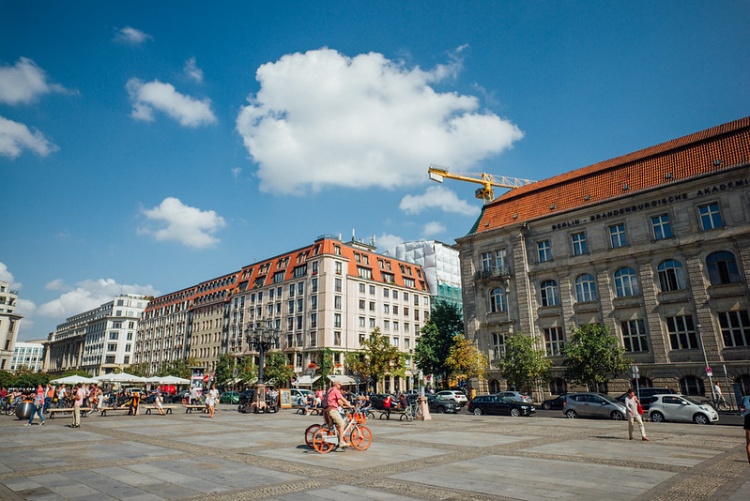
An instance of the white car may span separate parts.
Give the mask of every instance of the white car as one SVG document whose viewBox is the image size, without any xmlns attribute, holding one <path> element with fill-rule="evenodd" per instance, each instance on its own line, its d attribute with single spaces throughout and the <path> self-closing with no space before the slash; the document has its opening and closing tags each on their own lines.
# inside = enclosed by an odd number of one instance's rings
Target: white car
<svg viewBox="0 0 750 501">
<path fill-rule="evenodd" d="M 675 421 L 695 422 L 697 424 L 712 424 L 719 421 L 719 416 L 715 409 L 710 405 L 701 403 L 688 396 L 669 394 L 662 394 L 652 396 L 648 413 L 652 422 Z"/>
<path fill-rule="evenodd" d="M 304 407 L 307 403 L 307 395 L 311 394 L 315 395 L 313 391 L 305 389 L 291 389 L 292 399 L 292 405 L 295 407 Z"/>
<path fill-rule="evenodd" d="M 443 390 L 445 391 L 440 391 L 436 394 L 438 398 L 447 398 L 452 399 L 461 407 L 465 406 L 468 402 L 468 398 L 463 392 L 452 390 Z"/>
</svg>

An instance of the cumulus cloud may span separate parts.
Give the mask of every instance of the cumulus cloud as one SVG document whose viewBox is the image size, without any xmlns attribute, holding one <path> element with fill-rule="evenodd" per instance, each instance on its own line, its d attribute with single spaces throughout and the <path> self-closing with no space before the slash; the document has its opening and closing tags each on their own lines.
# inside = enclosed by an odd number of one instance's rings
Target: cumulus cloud
<svg viewBox="0 0 750 501">
<path fill-rule="evenodd" d="M 126 45 L 134 45 L 132 46 L 140 45 L 153 38 L 152 36 L 142 31 L 132 27 L 127 26 L 118 30 L 114 38 L 115 41 Z"/>
<path fill-rule="evenodd" d="M 0 65 L 0 103 L 13 105 L 22 104 L 28 104 L 35 101 L 40 96 L 54 92 L 69 92 L 63 86 L 48 82 L 46 72 L 30 59 L 21 56 L 14 66 Z"/>
<path fill-rule="evenodd" d="M 431 221 L 424 225 L 423 231 L 423 235 L 427 238 L 444 233 L 447 229 L 443 223 L 435 221 Z"/>
<path fill-rule="evenodd" d="M 181 125 L 189 127 L 196 127 L 216 122 L 216 118 L 211 109 L 211 100 L 207 98 L 201 100 L 179 93 L 170 83 L 163 83 L 157 80 L 145 83 L 135 77 L 128 81 L 126 85 L 133 107 L 131 115 L 135 120 L 154 121 L 154 112 L 158 110 L 178 121 Z"/>
<path fill-rule="evenodd" d="M 240 111 L 236 125 L 247 149 L 259 167 L 260 189 L 280 194 L 300 194 L 328 187 L 368 188 L 373 186 L 391 188 L 425 183 L 427 166 L 434 161 L 464 170 L 482 159 L 498 154 L 522 137 L 522 132 L 513 124 L 488 111 L 480 111 L 477 97 L 450 92 L 437 92 L 432 86 L 461 71 L 460 58 L 428 71 L 388 59 L 381 54 L 371 53 L 348 57 L 334 50 L 325 48 L 304 53 L 289 54 L 258 68 L 255 76 L 261 88 Z"/>
<path fill-rule="evenodd" d="M 58 147 L 47 139 L 40 131 L 36 130 L 32 131 L 24 124 L 10 120 L 0 116 L 0 156 L 15 158 L 21 155 L 24 150 L 29 150 L 41 156 L 46 156 L 51 153 L 57 151 Z"/>
<path fill-rule="evenodd" d="M 440 210 L 450 213 L 455 213 L 468 216 L 477 216 L 480 211 L 480 207 L 471 204 L 459 198 L 453 191 L 442 186 L 431 186 L 422 195 L 406 195 L 401 201 L 399 205 L 399 209 L 409 214 L 418 214 L 425 210 Z"/>
<path fill-rule="evenodd" d="M 396 235 L 384 233 L 377 237 L 376 240 L 377 247 L 381 253 L 389 253 L 389 251 L 393 251 L 397 245 L 402 244 L 405 240 L 401 237 Z"/>
<path fill-rule="evenodd" d="M 225 220 L 211 210 L 205 211 L 185 205 L 178 199 L 171 197 L 163 199 L 160 205 L 151 209 L 143 210 L 143 214 L 153 224 L 144 226 L 138 229 L 138 234 L 151 235 L 158 241 L 175 241 L 193 248 L 204 248 L 213 246 L 220 241 L 212 235 L 226 225 Z"/>
<path fill-rule="evenodd" d="M 69 289 L 58 298 L 43 304 L 37 308 L 36 313 L 41 316 L 52 318 L 60 322 L 73 315 L 96 308 L 102 304 L 112 300 L 116 295 L 123 294 L 158 295 L 157 291 L 150 285 L 137 285 L 119 284 L 113 279 L 86 280 L 79 282 L 74 287 L 65 287 Z"/>
<path fill-rule="evenodd" d="M 12 288 L 15 288 L 14 281 L 14 276 L 3 262 L 0 262 L 0 280 L 4 281 L 9 283 Z"/>
<path fill-rule="evenodd" d="M 203 73 L 202 69 L 197 66 L 196 57 L 192 57 L 185 62 L 183 71 L 187 77 L 201 84 L 203 80 Z"/>
</svg>

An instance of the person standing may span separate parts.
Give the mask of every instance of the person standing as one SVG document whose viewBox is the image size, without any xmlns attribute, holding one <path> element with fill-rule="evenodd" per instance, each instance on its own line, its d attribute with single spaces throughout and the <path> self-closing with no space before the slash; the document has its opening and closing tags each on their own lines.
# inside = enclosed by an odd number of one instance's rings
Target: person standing
<svg viewBox="0 0 750 501">
<path fill-rule="evenodd" d="M 164 409 L 162 405 L 162 396 L 161 392 L 157 391 L 155 397 L 154 402 L 158 412 L 161 415 L 165 415 L 165 413 Z"/>
<path fill-rule="evenodd" d="M 207 394 L 206 399 L 206 406 L 208 410 L 210 418 L 214 418 L 215 412 L 215 408 L 216 400 L 218 399 L 219 393 L 214 384 L 212 384 L 210 389 Z"/>
<path fill-rule="evenodd" d="M 628 432 L 629 440 L 633 440 L 633 434 L 634 422 L 638 423 L 642 441 L 649 441 L 646 435 L 644 426 L 639 408 L 641 408 L 639 400 L 635 395 L 635 391 L 633 389 L 629 389 L 625 401 L 628 417 Z"/>
<path fill-rule="evenodd" d="M 79 428 L 81 419 L 81 409 L 85 395 L 85 391 L 82 383 L 78 383 L 75 389 L 73 396 L 74 401 L 73 412 L 73 421 L 72 428 Z"/>
<path fill-rule="evenodd" d="M 48 411 L 54 399 L 55 395 L 55 388 L 52 384 L 48 383 L 45 389 L 45 396 L 44 401 L 43 412 L 45 415 Z"/>
<path fill-rule="evenodd" d="M 57 407 L 60 408 L 65 408 L 66 406 L 67 391 L 65 385 L 66 384 L 62 384 L 58 390 L 57 393 L 58 400 Z"/>
<path fill-rule="evenodd" d="M 29 426 L 34 422 L 35 415 L 39 415 L 40 419 L 40 425 L 44 425 L 45 420 L 43 414 L 43 409 L 45 402 L 45 393 L 44 389 L 40 383 L 37 388 L 36 394 L 34 398 L 33 405 L 33 410 L 30 416 L 29 421 L 23 426 Z"/>
</svg>

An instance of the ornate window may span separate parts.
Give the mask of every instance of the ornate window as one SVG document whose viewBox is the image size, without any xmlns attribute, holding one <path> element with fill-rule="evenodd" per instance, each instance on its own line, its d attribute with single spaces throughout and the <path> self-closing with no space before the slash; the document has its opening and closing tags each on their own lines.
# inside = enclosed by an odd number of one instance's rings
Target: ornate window
<svg viewBox="0 0 750 501">
<path fill-rule="evenodd" d="M 547 280 L 540 283 L 540 288 L 541 300 L 542 306 L 555 306 L 559 305 L 559 299 L 558 286 L 556 281 L 552 280 Z"/>
<path fill-rule="evenodd" d="M 686 285 L 682 265 L 678 260 L 667 260 L 660 263 L 657 267 L 660 285 L 662 292 L 676 291 L 686 289 Z"/>
<path fill-rule="evenodd" d="M 638 295 L 639 292 L 635 269 L 629 267 L 625 267 L 617 270 L 614 274 L 617 297 L 625 297 Z"/>
<path fill-rule="evenodd" d="M 491 289 L 490 294 L 490 311 L 494 313 L 507 312 L 507 298 L 505 288 L 501 287 Z"/>
<path fill-rule="evenodd" d="M 740 282 L 740 276 L 735 257 L 731 252 L 725 251 L 720 251 L 707 255 L 706 262 L 710 281 L 712 285 L 720 285 Z"/>
<path fill-rule="evenodd" d="M 576 296 L 578 302 L 592 302 L 597 300 L 597 295 L 595 277 L 591 274 L 582 274 L 576 278 L 575 283 Z"/>
</svg>

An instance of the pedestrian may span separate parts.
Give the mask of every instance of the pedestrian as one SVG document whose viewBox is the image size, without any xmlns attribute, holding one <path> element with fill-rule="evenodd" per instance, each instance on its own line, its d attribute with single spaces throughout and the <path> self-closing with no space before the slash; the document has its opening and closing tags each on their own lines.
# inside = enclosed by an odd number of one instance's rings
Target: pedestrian
<svg viewBox="0 0 750 501">
<path fill-rule="evenodd" d="M 65 384 L 62 384 L 58 390 L 57 392 L 57 396 L 58 400 L 57 405 L 58 408 L 65 408 L 66 406 L 67 390 L 65 386 Z"/>
<path fill-rule="evenodd" d="M 29 426 L 33 423 L 35 415 L 39 415 L 40 419 L 40 425 L 44 425 L 45 420 L 43 414 L 43 409 L 45 401 L 45 393 L 44 389 L 40 383 L 37 388 L 36 394 L 33 403 L 33 409 L 30 416 L 29 421 L 23 426 Z"/>
<path fill-rule="evenodd" d="M 383 407 L 386 414 L 386 417 L 389 421 L 390 417 L 390 414 L 394 401 L 391 395 L 387 394 L 383 402 Z"/>
<path fill-rule="evenodd" d="M 78 383 L 75 388 L 75 391 L 73 395 L 74 400 L 73 405 L 73 421 L 72 428 L 79 428 L 81 419 L 81 407 L 83 403 L 85 396 L 85 391 L 82 383 Z"/>
<path fill-rule="evenodd" d="M 162 405 L 162 397 L 161 392 L 157 391 L 155 397 L 154 402 L 157 410 L 160 415 L 165 415 L 165 412 Z"/>
<path fill-rule="evenodd" d="M 219 393 L 214 384 L 212 384 L 210 389 L 207 394 L 206 399 L 206 406 L 208 410 L 210 418 L 214 418 L 215 412 L 215 408 L 216 400 L 218 399 Z"/>
<path fill-rule="evenodd" d="M 44 400 L 43 413 L 47 413 L 54 399 L 55 395 L 55 388 L 52 384 L 48 383 L 45 390 L 45 396 Z"/>
<path fill-rule="evenodd" d="M 639 401 L 635 395 L 635 391 L 633 389 L 629 389 L 625 401 L 628 417 L 628 432 L 629 440 L 634 440 L 633 435 L 634 421 L 638 424 L 642 441 L 649 441 L 646 435 L 642 417 L 643 410 Z"/>
<path fill-rule="evenodd" d="M 714 405 L 717 410 L 719 410 L 719 406 L 726 405 L 726 401 L 721 390 L 719 382 L 717 381 L 714 386 Z"/>
<path fill-rule="evenodd" d="M 139 391 L 133 391 L 131 394 L 132 399 L 131 402 L 131 408 L 129 413 L 132 413 L 133 416 L 138 415 L 139 407 L 141 396 Z"/>
</svg>

